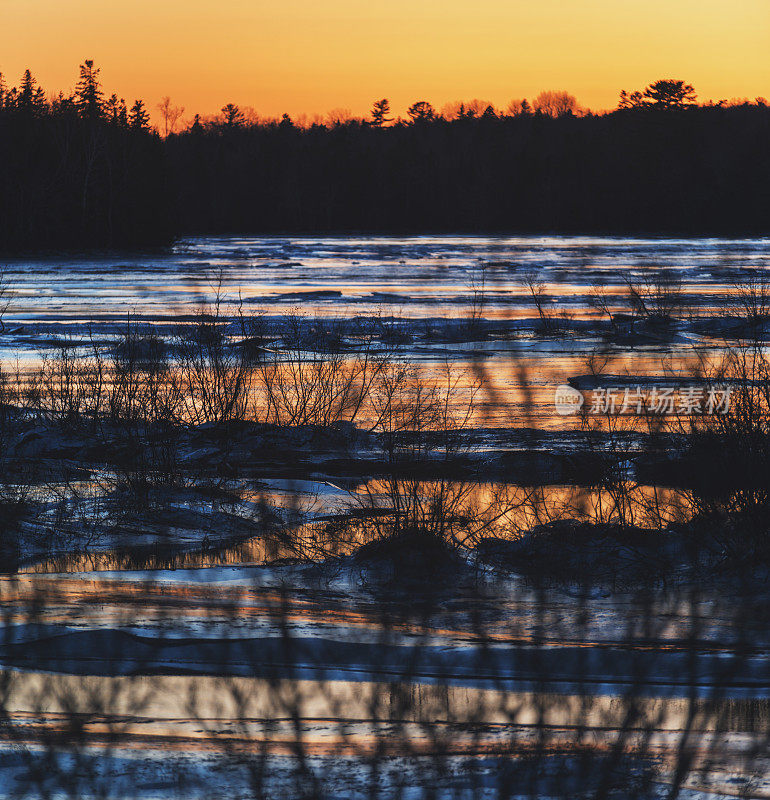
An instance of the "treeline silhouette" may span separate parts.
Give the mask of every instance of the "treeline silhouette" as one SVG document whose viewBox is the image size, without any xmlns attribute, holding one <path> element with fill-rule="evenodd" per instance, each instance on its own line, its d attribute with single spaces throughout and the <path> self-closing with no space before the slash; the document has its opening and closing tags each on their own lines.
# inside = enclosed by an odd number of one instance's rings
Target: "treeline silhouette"
<svg viewBox="0 0 770 800">
<path fill-rule="evenodd" d="M 130 107 L 114 94 L 106 98 L 92 61 L 82 64 L 75 93 L 48 98 L 28 71 L 11 90 L 0 80 L 0 250 L 7 251 L 35 249 L 157 245 L 186 234 L 312 232 L 551 232 L 689 234 L 764 234 L 770 229 L 770 108 L 762 98 L 750 103 L 697 105 L 692 85 L 665 79 L 633 93 L 622 92 L 618 109 L 601 115 L 581 110 L 566 92 L 544 92 L 532 101 L 514 101 L 504 113 L 478 101 L 437 111 L 425 100 L 410 106 L 407 119 L 392 119 L 386 98 L 376 102 L 369 120 L 356 119 L 339 109 L 325 120 L 302 126 L 285 114 L 281 120 L 259 120 L 230 103 L 215 118 L 194 120 L 178 133 L 174 131 L 182 112 L 164 99 L 165 138 L 151 128 L 144 104 L 138 100 Z"/>
<path fill-rule="evenodd" d="M 80 79 L 73 95 L 59 94 L 49 99 L 28 70 L 18 87 L 7 89 L 0 75 L 0 250 L 7 251 L 156 245 L 170 242 L 177 230 L 171 223 L 172 200 L 164 142 L 149 128 L 149 116 L 140 100 L 130 109 L 114 95 L 105 99 L 99 81 L 99 72 L 90 61 L 80 67 Z"/>
</svg>

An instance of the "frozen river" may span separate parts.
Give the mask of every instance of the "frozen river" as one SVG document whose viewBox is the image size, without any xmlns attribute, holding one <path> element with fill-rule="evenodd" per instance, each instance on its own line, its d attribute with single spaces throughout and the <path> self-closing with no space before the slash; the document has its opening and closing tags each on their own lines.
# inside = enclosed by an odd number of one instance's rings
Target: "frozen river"
<svg viewBox="0 0 770 800">
<path fill-rule="evenodd" d="M 510 570 L 485 559 L 476 539 L 450 551 L 421 540 L 402 551 L 361 550 L 358 538 L 331 554 L 322 540 L 348 512 L 358 520 L 380 519 L 367 502 L 389 497 L 387 481 L 365 480 L 360 466 L 376 459 L 371 436 L 325 444 L 296 431 L 282 440 L 254 419 L 243 425 L 215 470 L 212 426 L 185 427 L 170 480 L 121 506 L 132 471 L 98 466 L 111 461 L 90 441 L 24 420 L 13 463 L 46 462 L 26 483 L 15 475 L 1 488 L 21 492 L 39 518 L 24 521 L 32 539 L 48 524 L 60 527 L 57 559 L 29 559 L 21 573 L 0 578 L 0 797 L 277 797 L 382 798 L 770 797 L 770 643 L 766 589 L 743 593 L 738 582 L 682 581 L 661 562 L 682 552 L 653 550 L 640 538 L 621 543 L 607 564 L 602 548 L 553 552 L 577 564 L 569 580 L 542 582 L 518 569 L 514 548 Z M 453 400 L 459 407 L 481 375 L 478 411 L 468 418 L 473 455 L 487 471 L 472 492 L 438 472 L 412 481 L 413 496 L 463 491 L 473 509 L 507 482 L 527 490 L 555 465 L 550 458 L 585 450 L 576 421 L 553 413 L 554 388 L 570 380 L 582 387 L 597 361 L 618 386 L 645 380 L 685 380 L 694 360 L 716 357 L 745 333 L 739 283 L 764 286 L 770 275 L 770 240 L 426 237 L 200 238 L 182 241 L 167 253 L 7 260 L 2 267 L 4 294 L 0 354 L 6 369 L 30 370 L 66 345 L 85 354 L 94 341 L 112 348 L 129 318 L 170 339 L 176 327 L 210 312 L 218 288 L 225 294 L 226 317 L 264 320 L 262 352 L 281 351 L 274 331 L 297 311 L 303 316 L 303 358 L 336 351 L 352 359 L 361 321 L 373 322 L 376 347 L 429 373 L 447 362 L 462 373 Z M 598 500 L 585 490 L 580 465 L 551 482 L 550 503 L 572 509 Z M 618 581 L 613 572 L 644 560 L 640 553 L 654 553 L 670 582 Z M 306 513 L 305 527 L 285 525 L 272 540 L 263 532 L 289 511 Z M 130 548 L 140 540 L 151 554 L 144 562 Z M 650 487 L 640 483 L 636 502 L 649 501 Z M 619 436 L 612 446 L 634 448 L 636 440 Z M 765 313 L 754 333 L 767 337 Z M 136 569 L 159 562 L 173 569 Z"/>
</svg>

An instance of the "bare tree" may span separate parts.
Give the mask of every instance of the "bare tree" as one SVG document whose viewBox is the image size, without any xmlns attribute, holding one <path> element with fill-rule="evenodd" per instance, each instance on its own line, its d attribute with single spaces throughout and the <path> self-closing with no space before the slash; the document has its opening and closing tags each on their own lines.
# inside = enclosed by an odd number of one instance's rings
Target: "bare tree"
<svg viewBox="0 0 770 800">
<path fill-rule="evenodd" d="M 347 108 L 332 108 L 326 115 L 325 121 L 330 126 L 343 125 L 353 120 L 353 116 L 351 110 Z"/>
<path fill-rule="evenodd" d="M 510 101 L 505 110 L 509 116 L 523 116 L 531 113 L 531 108 L 529 102 L 524 98 L 522 99 L 514 99 Z"/>
<path fill-rule="evenodd" d="M 494 113 L 494 105 L 489 101 L 477 98 L 473 98 L 465 104 L 466 116 L 479 117 L 485 114 L 490 108 Z"/>
<path fill-rule="evenodd" d="M 631 312 L 636 316 L 650 319 L 665 320 L 670 319 L 684 310 L 684 300 L 682 296 L 682 283 L 681 278 L 676 272 L 662 270 L 651 274 L 646 274 L 638 278 L 626 277 L 627 297 Z"/>
<path fill-rule="evenodd" d="M 579 111 L 577 99 L 572 95 L 565 91 L 560 91 L 548 90 L 540 93 L 533 102 L 535 111 L 554 118 L 575 114 Z"/>
<path fill-rule="evenodd" d="M 465 111 L 465 104 L 459 101 L 453 101 L 445 104 L 441 107 L 440 116 L 447 120 L 457 119 L 464 115 Z"/>
<path fill-rule="evenodd" d="M 0 273 L 0 333 L 4 332 L 5 328 L 3 318 L 10 305 L 11 290 L 2 273 Z"/>
<path fill-rule="evenodd" d="M 184 112 L 184 107 L 172 105 L 170 96 L 165 96 L 157 106 L 163 118 L 164 130 L 164 137 L 174 133 L 177 125 Z"/>
<path fill-rule="evenodd" d="M 476 98 L 469 101 L 457 101 L 448 103 L 441 107 L 441 116 L 448 120 L 466 118 L 479 117 L 489 110 L 491 114 L 495 111 L 494 106 L 490 101 Z"/>
</svg>

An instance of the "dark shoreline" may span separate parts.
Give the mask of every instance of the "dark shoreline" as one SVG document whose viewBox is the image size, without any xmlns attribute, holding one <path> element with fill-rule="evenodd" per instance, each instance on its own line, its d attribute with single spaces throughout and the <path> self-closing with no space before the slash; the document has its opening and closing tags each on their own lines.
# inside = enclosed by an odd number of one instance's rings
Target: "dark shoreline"
<svg viewBox="0 0 770 800">
<path fill-rule="evenodd" d="M 348 237 L 373 238 L 386 237 L 425 238 L 440 237 L 446 239 L 484 238 L 505 240 L 511 238 L 618 239 L 658 242 L 698 240 L 705 239 L 724 242 L 765 240 L 770 238 L 770 226 L 752 231 L 738 229 L 716 233 L 711 230 L 686 230 L 602 229 L 547 229 L 539 230 L 510 228 L 506 229 L 469 229 L 465 230 L 419 229 L 317 229 L 243 230 L 195 231 L 180 233 L 170 242 L 153 246 L 131 245 L 108 247 L 55 247 L 40 249 L 0 250 L 0 259 L 23 260 L 32 258 L 51 259 L 62 257 L 70 259 L 79 257 L 108 260 L 128 256 L 164 256 L 172 254 L 179 247 L 195 239 L 242 238 L 281 239 L 287 238 L 310 239 L 344 239 Z"/>
<path fill-rule="evenodd" d="M 68 110 L 50 107 L 35 113 L 0 107 L 0 252 L 4 254 L 168 245 L 184 234 L 225 235 L 229 232 L 278 235 L 410 234 L 449 232 L 659 236 L 767 236 L 770 166 L 766 144 L 770 123 L 770 107 L 756 103 L 726 108 L 705 106 L 678 110 L 620 110 L 601 115 L 551 117 L 538 115 L 468 118 L 376 128 L 358 121 L 303 129 L 290 123 L 206 127 L 160 138 L 156 133 L 103 118 L 84 118 Z M 68 144 L 63 162 L 58 143 Z M 89 148 L 94 139 L 100 144 L 95 154 Z M 53 186 L 51 175 L 62 175 Z"/>
</svg>

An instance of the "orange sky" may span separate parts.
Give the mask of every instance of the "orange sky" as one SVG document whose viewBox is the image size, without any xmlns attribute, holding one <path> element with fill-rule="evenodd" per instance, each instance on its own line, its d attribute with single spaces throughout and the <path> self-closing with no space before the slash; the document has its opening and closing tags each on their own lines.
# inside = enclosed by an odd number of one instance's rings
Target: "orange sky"
<svg viewBox="0 0 770 800">
<path fill-rule="evenodd" d="M 620 88 L 637 89 L 660 77 L 680 77 L 694 84 L 701 99 L 770 96 L 770 0 L 316 0 L 0 0 L 0 69 L 13 84 L 28 65 L 47 90 L 74 87 L 77 65 L 87 57 L 96 60 L 107 88 L 130 100 L 142 96 L 152 108 L 166 93 L 190 115 L 215 113 L 226 101 L 253 107 L 262 115 L 322 113 L 339 106 L 364 115 L 374 98 L 388 96 L 394 112 L 402 114 L 412 101 L 425 98 L 439 108 L 448 101 L 480 97 L 503 107 L 513 98 L 532 97 L 543 88 L 568 89 L 592 109 L 614 107 Z"/>
</svg>

